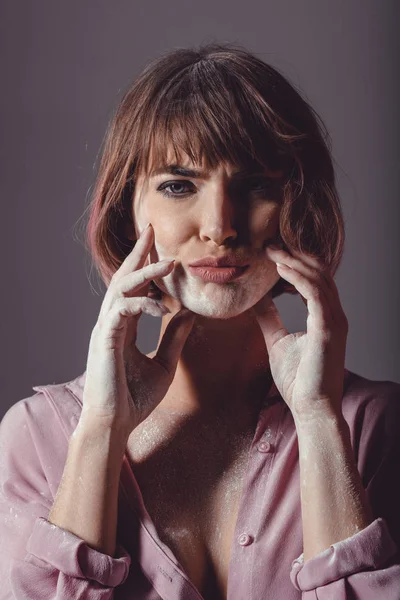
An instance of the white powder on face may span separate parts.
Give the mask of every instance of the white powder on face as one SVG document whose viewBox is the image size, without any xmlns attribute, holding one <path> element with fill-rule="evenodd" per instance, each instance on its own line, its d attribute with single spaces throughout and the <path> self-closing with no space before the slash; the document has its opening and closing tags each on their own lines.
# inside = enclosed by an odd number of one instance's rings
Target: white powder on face
<svg viewBox="0 0 400 600">
<path fill-rule="evenodd" d="M 206 282 L 199 277 L 192 275 L 187 266 L 180 263 L 180 257 L 175 255 L 177 251 L 175 247 L 171 250 L 163 246 L 155 232 L 153 247 L 150 251 L 148 259 L 151 264 L 166 259 L 176 259 L 175 266 L 172 272 L 165 277 L 153 279 L 157 286 L 165 293 L 179 301 L 182 305 L 198 315 L 223 319 L 228 319 L 236 316 L 248 310 L 258 302 L 275 284 L 279 279 L 275 264 L 269 260 L 263 248 L 259 250 L 247 271 L 241 279 L 229 283 L 221 284 Z M 145 202 L 142 202 L 136 212 L 135 218 L 140 233 L 151 219 L 145 207 Z M 174 231 L 179 230 L 179 223 L 174 222 L 170 224 Z M 170 237 L 174 240 L 172 231 Z M 193 260 L 198 257 L 189 257 Z"/>
<path fill-rule="evenodd" d="M 135 431 L 132 437 L 133 470 L 143 494 L 144 502 L 162 540 L 175 551 L 177 546 L 196 549 L 199 535 L 206 536 L 208 546 L 215 543 L 215 551 L 219 550 L 224 531 L 231 530 L 240 497 L 250 445 L 255 433 L 232 434 L 227 423 L 204 425 L 197 431 L 184 419 L 184 415 L 176 411 L 163 415 L 156 409 Z M 179 238 L 174 244 L 173 232 L 161 239 L 168 240 L 168 247 L 161 244 L 157 235 L 149 255 L 150 262 L 176 258 L 175 269 L 165 277 L 155 279 L 156 285 L 164 292 L 195 313 L 207 317 L 226 319 L 237 316 L 253 307 L 279 279 L 274 263 L 269 261 L 264 250 L 259 249 L 250 267 L 244 277 L 237 281 L 226 284 L 214 284 L 193 276 L 181 260 L 193 260 L 201 256 L 180 257 Z M 198 322 L 191 334 L 191 342 L 195 341 L 196 335 L 202 343 L 205 330 Z M 141 231 L 150 219 L 144 212 L 135 220 Z M 180 224 L 175 222 L 170 224 L 174 231 L 179 232 Z"/>
<path fill-rule="evenodd" d="M 180 301 L 182 305 L 195 313 L 203 316 L 224 319 L 232 318 L 248 310 L 257 303 L 278 280 L 279 276 L 274 265 L 265 258 L 260 259 L 250 266 L 244 276 L 239 280 L 223 284 L 219 284 L 204 281 L 200 278 L 193 275 L 179 262 L 171 273 L 161 279 L 154 279 L 157 286 L 172 297 Z M 168 253 L 162 252 L 163 257 Z"/>
</svg>

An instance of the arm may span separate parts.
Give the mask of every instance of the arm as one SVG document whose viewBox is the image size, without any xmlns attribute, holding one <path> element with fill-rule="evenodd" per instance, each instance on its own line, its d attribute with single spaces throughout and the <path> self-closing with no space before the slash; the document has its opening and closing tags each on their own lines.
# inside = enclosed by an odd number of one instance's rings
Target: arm
<svg viewBox="0 0 400 600">
<path fill-rule="evenodd" d="M 303 530 L 304 563 L 335 543 L 350 537 L 368 526 L 374 519 L 356 464 L 351 444 L 349 429 L 344 417 L 328 415 L 303 422 L 295 421 L 298 439 L 300 471 L 300 486 Z"/>
<path fill-rule="evenodd" d="M 353 397 L 359 407 L 352 418 L 354 408 L 346 407 L 346 425 L 341 417 L 329 421 L 329 416 L 321 422 L 296 423 L 299 443 L 300 482 L 304 543 L 304 555 L 293 561 L 290 576 L 296 589 L 301 590 L 304 600 L 318 596 L 327 600 L 381 600 L 400 598 L 400 556 L 397 545 L 400 535 L 398 468 L 400 461 L 400 420 L 399 385 L 390 383 L 355 391 Z"/>
<path fill-rule="evenodd" d="M 95 419 L 86 419 L 82 418 L 70 439 L 67 461 L 56 497 L 48 518 L 49 522 L 69 531 L 86 541 L 89 546 L 113 557 L 115 552 L 118 502 L 118 490 L 121 468 L 128 435 L 116 422 L 101 422 Z"/>
<path fill-rule="evenodd" d="M 53 500 L 48 479 L 58 471 L 67 475 L 75 471 L 73 465 L 83 441 L 79 433 L 68 447 L 69 468 L 66 467 L 67 441 L 56 414 L 43 392 L 33 397 L 18 402 L 9 409 L 0 423 L 0 535 L 1 542 L 0 555 L 0 599 L 35 600 L 66 600 L 72 598 L 85 598 L 89 600 L 111 600 L 114 596 L 114 588 L 124 583 L 128 576 L 131 558 L 124 548 L 117 544 L 117 558 L 92 548 L 85 539 L 67 529 L 52 523 L 48 519 Z M 67 484 L 54 505 L 60 507 L 61 518 L 67 517 L 63 525 L 79 527 L 79 521 L 69 521 L 68 511 L 63 514 L 61 502 L 67 498 L 68 488 Z M 93 540 L 108 544 L 113 534 L 113 524 L 103 530 L 108 534 L 97 533 L 97 519 L 92 530 Z M 111 495 L 106 494 L 107 500 L 102 505 L 112 506 Z M 71 506 L 76 510 L 77 505 L 74 498 Z M 79 515 L 83 518 L 83 512 L 79 509 Z M 110 462 L 104 461 L 110 469 Z"/>
</svg>

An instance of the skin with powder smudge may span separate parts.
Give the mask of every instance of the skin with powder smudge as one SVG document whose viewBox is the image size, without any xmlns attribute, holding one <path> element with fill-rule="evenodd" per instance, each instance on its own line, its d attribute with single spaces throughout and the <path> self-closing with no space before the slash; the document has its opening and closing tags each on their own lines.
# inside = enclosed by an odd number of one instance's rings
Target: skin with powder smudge
<svg viewBox="0 0 400 600">
<path fill-rule="evenodd" d="M 250 179 L 241 181 L 240 186 L 235 188 L 235 166 L 220 164 L 217 169 L 200 178 L 191 178 L 167 174 L 162 174 L 148 178 L 138 176 L 132 201 L 132 215 L 136 231 L 131 236 L 137 238 L 149 221 L 154 228 L 154 245 L 148 256 L 148 263 L 166 259 L 175 259 L 175 267 L 168 276 L 153 280 L 164 293 L 163 302 L 172 312 L 162 318 L 158 347 L 170 318 L 184 306 L 196 313 L 196 320 L 184 347 L 172 385 L 160 405 L 160 409 L 178 410 L 191 414 L 209 414 L 221 408 L 235 411 L 236 415 L 248 408 L 246 389 L 262 371 L 268 382 L 269 363 L 265 344 L 258 324 L 249 311 L 280 279 L 274 262 L 267 258 L 265 248 L 268 242 L 276 239 L 279 232 L 280 203 L 275 190 L 268 186 L 274 174 L 265 172 L 270 178 L 263 189 L 263 181 Z M 221 284 L 207 282 L 191 274 L 188 268 L 189 263 L 209 255 L 222 256 L 229 252 L 251 265 L 239 280 Z M 166 189 L 176 194 L 177 199 L 165 197 L 159 188 L 167 183 L 173 186 Z M 186 167 L 200 168 L 183 157 L 179 164 Z M 265 395 L 268 390 L 261 387 L 260 394 Z"/>
</svg>

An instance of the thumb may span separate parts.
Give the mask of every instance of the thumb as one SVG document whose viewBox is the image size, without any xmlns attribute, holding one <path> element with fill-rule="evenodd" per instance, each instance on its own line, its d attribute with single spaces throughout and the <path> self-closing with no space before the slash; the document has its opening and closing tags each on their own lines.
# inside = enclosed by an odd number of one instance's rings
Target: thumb
<svg viewBox="0 0 400 600">
<path fill-rule="evenodd" d="M 172 317 L 167 326 L 156 354 L 152 360 L 159 360 L 161 364 L 165 366 L 170 374 L 174 375 L 177 365 L 180 356 L 188 336 L 193 326 L 196 315 L 188 309 L 183 308 Z"/>
<path fill-rule="evenodd" d="M 258 302 L 254 305 L 252 309 L 254 313 L 263 334 L 268 353 L 270 353 L 274 344 L 289 333 L 281 319 L 278 309 L 272 298 L 271 294 L 269 292 Z"/>
</svg>

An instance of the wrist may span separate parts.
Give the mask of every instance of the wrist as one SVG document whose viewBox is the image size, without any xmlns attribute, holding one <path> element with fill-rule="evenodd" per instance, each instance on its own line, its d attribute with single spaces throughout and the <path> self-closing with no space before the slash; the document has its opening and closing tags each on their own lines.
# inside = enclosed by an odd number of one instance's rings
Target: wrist
<svg viewBox="0 0 400 600">
<path fill-rule="evenodd" d="M 90 409 L 81 413 L 77 426 L 74 432 L 75 435 L 83 434 L 92 437 L 102 436 L 105 435 L 115 440 L 120 440 L 122 444 L 126 444 L 131 432 L 127 426 L 127 420 L 113 416 L 108 415 L 104 415 L 94 412 Z"/>
<path fill-rule="evenodd" d="M 329 426 L 340 430 L 348 431 L 348 425 L 344 417 L 342 412 L 338 413 L 330 409 L 328 410 L 315 411 L 307 414 L 303 414 L 299 415 L 293 414 L 293 417 L 297 431 L 302 430 L 306 430 L 310 428 Z"/>
<path fill-rule="evenodd" d="M 334 402 L 331 400 L 322 400 L 318 401 L 312 401 L 308 407 L 300 410 L 292 410 L 293 420 L 300 426 L 304 425 L 305 427 L 321 422 L 328 422 L 333 424 L 342 425 L 344 421 L 346 423 L 345 419 L 343 415 L 341 403 Z"/>
</svg>

